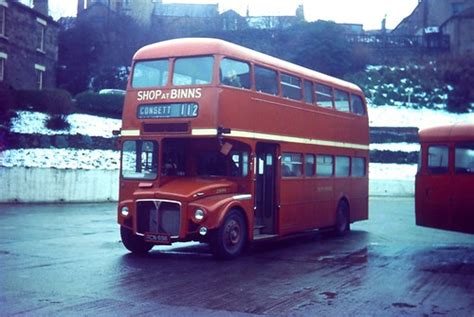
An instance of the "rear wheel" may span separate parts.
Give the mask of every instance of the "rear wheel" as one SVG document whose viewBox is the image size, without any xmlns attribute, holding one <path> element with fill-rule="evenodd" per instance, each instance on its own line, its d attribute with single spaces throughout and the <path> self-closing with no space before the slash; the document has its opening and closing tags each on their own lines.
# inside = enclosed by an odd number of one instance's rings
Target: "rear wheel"
<svg viewBox="0 0 474 317">
<path fill-rule="evenodd" d="M 132 230 L 129 229 L 122 226 L 121 225 L 120 230 L 121 238 L 124 245 L 127 249 L 133 253 L 140 254 L 144 254 L 151 250 L 153 248 L 153 244 L 146 242 L 142 236 L 135 235 Z"/>
<path fill-rule="evenodd" d="M 226 216 L 221 227 L 214 232 L 211 244 L 214 256 L 221 259 L 229 259 L 237 257 L 243 251 L 247 237 L 247 229 L 245 220 L 241 212 L 233 208 Z"/>
<path fill-rule="evenodd" d="M 348 203 L 344 200 L 343 200 L 339 202 L 336 212 L 336 223 L 334 227 L 334 232 L 337 236 L 341 236 L 347 233 L 350 229 L 350 211 Z"/>
</svg>

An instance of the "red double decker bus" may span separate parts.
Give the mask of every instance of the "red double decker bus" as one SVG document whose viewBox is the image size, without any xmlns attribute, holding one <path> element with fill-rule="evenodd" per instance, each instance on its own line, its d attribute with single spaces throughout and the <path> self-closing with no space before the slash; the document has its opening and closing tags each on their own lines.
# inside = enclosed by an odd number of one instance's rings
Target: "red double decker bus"
<svg viewBox="0 0 474 317">
<path fill-rule="evenodd" d="M 365 99 L 361 90 L 355 85 L 222 40 L 193 38 L 166 41 L 144 47 L 135 54 L 125 100 L 120 141 L 122 149 L 118 216 L 123 244 L 132 252 L 148 252 L 154 245 L 193 240 L 210 243 L 215 256 L 226 258 L 237 256 L 248 242 L 279 237 L 307 230 L 330 227 L 340 234 L 349 230 L 350 222 L 368 219 L 368 168 L 369 130 Z"/>
<path fill-rule="evenodd" d="M 474 183 L 474 124 L 456 124 L 424 129 L 419 132 L 419 138 L 421 146 L 421 152 L 415 187 L 415 209 L 417 225 L 474 234 L 474 201 L 473 197 Z"/>
</svg>

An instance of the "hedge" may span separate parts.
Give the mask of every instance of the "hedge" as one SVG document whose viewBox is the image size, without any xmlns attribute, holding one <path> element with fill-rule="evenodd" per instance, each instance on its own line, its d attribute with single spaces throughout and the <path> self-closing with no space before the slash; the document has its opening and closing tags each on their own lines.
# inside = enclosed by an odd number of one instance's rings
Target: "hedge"
<svg viewBox="0 0 474 317">
<path fill-rule="evenodd" d="M 122 109 L 124 101 L 124 96 L 116 94 L 100 94 L 88 91 L 76 95 L 76 109 L 81 112 L 92 114 L 98 114 L 112 117 L 117 118 L 121 118 L 122 114 Z"/>
</svg>

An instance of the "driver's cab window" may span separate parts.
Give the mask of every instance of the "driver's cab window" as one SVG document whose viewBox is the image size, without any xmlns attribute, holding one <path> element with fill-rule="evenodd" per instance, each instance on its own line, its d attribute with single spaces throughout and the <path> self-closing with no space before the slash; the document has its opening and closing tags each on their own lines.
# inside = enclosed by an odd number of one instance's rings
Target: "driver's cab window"
<svg viewBox="0 0 474 317">
<path fill-rule="evenodd" d="M 438 145 L 433 146 L 428 146 L 428 172 L 435 174 L 442 174 L 448 172 L 449 162 L 449 150 L 448 146 Z"/>
</svg>

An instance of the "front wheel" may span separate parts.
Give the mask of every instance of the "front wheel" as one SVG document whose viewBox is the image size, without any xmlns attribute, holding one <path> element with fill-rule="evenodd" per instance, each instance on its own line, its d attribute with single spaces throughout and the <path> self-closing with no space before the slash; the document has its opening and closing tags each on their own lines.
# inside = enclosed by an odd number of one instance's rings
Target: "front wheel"
<svg viewBox="0 0 474 317">
<path fill-rule="evenodd" d="M 213 233 L 213 237 L 211 241 L 211 245 L 214 256 L 220 259 L 229 259 L 237 257 L 242 251 L 245 245 L 247 237 L 247 229 L 245 220 L 241 212 L 233 208 L 225 217 L 222 225 Z"/>
<path fill-rule="evenodd" d="M 335 235 L 340 236 L 342 236 L 347 233 L 350 229 L 350 212 L 348 203 L 343 200 L 339 202 L 336 212 L 336 223 L 334 227 L 334 231 Z"/>
<path fill-rule="evenodd" d="M 135 235 L 132 230 L 126 228 L 122 226 L 121 225 L 120 230 L 121 238 L 124 245 L 127 249 L 133 253 L 138 254 L 144 254 L 151 250 L 153 248 L 153 244 L 146 242 L 142 236 Z"/>
</svg>

